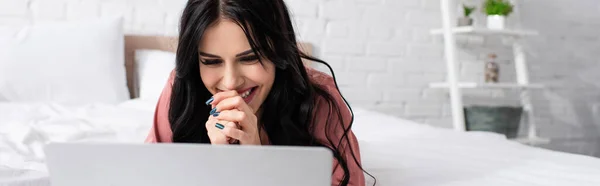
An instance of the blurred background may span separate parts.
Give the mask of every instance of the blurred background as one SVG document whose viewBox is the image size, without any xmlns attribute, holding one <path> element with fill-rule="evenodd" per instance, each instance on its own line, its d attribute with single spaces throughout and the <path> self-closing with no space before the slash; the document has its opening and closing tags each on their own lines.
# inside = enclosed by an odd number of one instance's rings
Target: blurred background
<svg viewBox="0 0 600 186">
<path fill-rule="evenodd" d="M 444 56 L 446 50 L 443 36 L 430 34 L 432 29 L 441 29 L 446 16 L 453 26 L 464 14 L 463 5 L 476 8 L 468 17 L 472 17 L 472 26 L 485 28 L 487 19 L 483 7 L 484 1 L 455 1 L 449 10 L 451 14 L 442 14 L 440 0 L 285 0 L 292 12 L 299 40 L 313 45 L 315 56 L 323 59 L 332 65 L 342 92 L 353 106 L 358 106 L 440 128 L 453 128 L 450 96 L 448 89 L 431 87 L 430 83 L 446 81 L 448 71 Z M 600 157 L 600 33 L 600 0 L 524 0 L 514 2 L 514 10 L 507 18 L 505 27 L 509 29 L 530 30 L 536 35 L 519 38 L 527 61 L 530 83 L 543 84 L 543 88 L 530 90 L 538 136 L 551 139 L 549 143 L 537 144 L 541 147 L 566 152 Z M 185 5 L 186 0 L 0 0 L 0 23 L 2 32 L 17 35 L 19 31 L 15 27 L 49 22 L 120 16 L 124 16 L 124 34 L 177 36 L 179 14 Z M 456 70 L 461 81 L 484 83 L 489 53 L 497 55 L 494 61 L 499 70 L 499 82 L 516 82 L 513 49 L 508 40 L 488 35 L 475 35 L 455 36 L 456 58 L 461 63 Z M 520 93 L 515 89 L 475 88 L 462 90 L 464 105 L 499 104 L 513 105 L 520 103 Z M 520 137 L 527 134 L 527 123 L 521 123 Z M 321 65 L 315 68 L 324 69 Z"/>
</svg>

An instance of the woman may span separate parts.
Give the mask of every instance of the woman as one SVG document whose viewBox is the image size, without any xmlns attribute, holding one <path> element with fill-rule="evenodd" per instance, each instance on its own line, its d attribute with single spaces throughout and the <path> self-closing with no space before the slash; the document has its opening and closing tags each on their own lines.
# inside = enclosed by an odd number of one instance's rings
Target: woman
<svg viewBox="0 0 600 186">
<path fill-rule="evenodd" d="M 361 186 L 365 184 L 357 140 L 350 128 L 353 118 L 332 77 L 304 66 L 301 59 L 308 59 L 328 65 L 324 62 L 301 53 L 297 47 L 294 30 L 286 6 L 282 0 L 189 0 L 182 14 L 175 69 L 162 93 L 156 109 L 154 125 L 146 142 L 163 143 L 195 143 L 261 145 L 316 146 L 329 148 L 334 153 L 333 185 L 354 185 Z"/>
</svg>

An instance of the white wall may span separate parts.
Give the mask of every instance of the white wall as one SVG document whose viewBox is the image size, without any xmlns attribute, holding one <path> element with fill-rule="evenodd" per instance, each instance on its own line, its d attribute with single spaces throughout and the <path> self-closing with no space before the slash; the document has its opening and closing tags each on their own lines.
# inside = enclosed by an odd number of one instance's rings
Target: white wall
<svg viewBox="0 0 600 186">
<path fill-rule="evenodd" d="M 536 29 L 542 33 L 541 37 L 533 38 L 528 41 L 528 47 L 531 48 L 534 62 L 531 68 L 534 74 L 533 80 L 551 85 L 551 89 L 537 94 L 536 103 L 541 110 L 538 115 L 546 123 L 546 127 L 541 130 L 542 134 L 557 138 L 550 148 L 600 156 L 600 142 L 598 137 L 600 132 L 600 32 L 600 1 L 594 0 L 576 0 L 572 1 L 554 0 L 532 0 L 523 2 L 523 10 L 521 19 L 524 24 Z"/>
<path fill-rule="evenodd" d="M 434 81 L 444 81 L 445 71 L 441 38 L 428 35 L 429 29 L 441 27 L 439 0 L 286 0 L 294 15 L 300 39 L 316 45 L 316 55 L 332 64 L 343 92 L 353 105 L 363 107 L 441 127 L 451 127 L 451 121 L 447 91 L 427 88 L 427 84 Z M 540 31 L 541 36 L 527 40 L 525 44 L 529 54 L 533 81 L 551 85 L 550 89 L 534 93 L 541 136 L 548 136 L 558 139 L 545 147 L 565 151 L 600 156 L 600 143 L 598 139 L 600 131 L 600 81 L 600 37 L 598 33 L 600 27 L 600 0 L 528 0 L 518 7 L 521 16 L 512 16 L 511 21 L 522 21 L 522 26 Z M 58 20 L 70 20 L 88 17 L 100 17 L 120 14 L 126 17 L 125 31 L 130 34 L 159 35 L 176 35 L 179 13 L 186 1 L 182 0 L 0 0 L 0 25 L 19 25 Z M 460 67 L 463 80 L 478 81 L 482 80 L 483 66 L 481 62 L 490 51 L 498 53 L 501 59 L 501 80 L 511 82 L 514 69 L 511 64 L 510 48 L 499 46 L 498 41 L 481 38 L 460 39 L 459 58 L 465 63 Z M 514 92 L 484 91 L 468 91 L 464 101 L 476 103 L 471 97 L 494 97 L 503 102 L 516 98 Z"/>
</svg>

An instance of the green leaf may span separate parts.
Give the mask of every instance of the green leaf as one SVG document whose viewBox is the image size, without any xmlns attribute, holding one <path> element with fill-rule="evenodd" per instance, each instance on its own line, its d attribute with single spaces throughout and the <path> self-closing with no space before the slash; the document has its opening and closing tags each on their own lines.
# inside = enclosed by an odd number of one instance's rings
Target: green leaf
<svg viewBox="0 0 600 186">
<path fill-rule="evenodd" d="M 471 7 L 464 5 L 463 4 L 464 16 L 466 17 L 470 16 L 475 9 L 475 7 Z"/>
<path fill-rule="evenodd" d="M 484 4 L 485 9 L 485 13 L 488 15 L 500 15 L 507 16 L 512 13 L 513 9 L 513 5 L 507 0 L 486 0 Z"/>
</svg>

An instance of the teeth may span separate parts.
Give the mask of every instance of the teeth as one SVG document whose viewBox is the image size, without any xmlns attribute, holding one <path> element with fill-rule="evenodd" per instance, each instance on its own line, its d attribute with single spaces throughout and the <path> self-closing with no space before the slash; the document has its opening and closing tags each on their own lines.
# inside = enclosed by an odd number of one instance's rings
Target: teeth
<svg viewBox="0 0 600 186">
<path fill-rule="evenodd" d="M 249 90 L 241 94 L 242 99 L 243 98 L 246 98 L 251 92 L 252 89 Z"/>
</svg>

